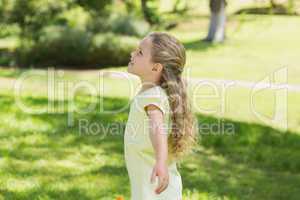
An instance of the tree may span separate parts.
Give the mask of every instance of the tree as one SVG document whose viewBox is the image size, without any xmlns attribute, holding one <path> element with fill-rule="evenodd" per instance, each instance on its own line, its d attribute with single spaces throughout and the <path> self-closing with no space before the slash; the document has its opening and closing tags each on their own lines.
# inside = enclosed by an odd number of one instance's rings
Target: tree
<svg viewBox="0 0 300 200">
<path fill-rule="evenodd" d="M 160 19 L 157 13 L 155 12 L 156 10 L 155 6 L 152 6 L 157 3 L 157 2 L 150 0 L 141 0 L 141 7 L 144 18 L 151 26 L 160 23 Z M 147 5 L 150 3 L 153 5 L 151 6 Z"/>
<path fill-rule="evenodd" d="M 176 0 L 174 4 L 172 12 L 176 13 L 180 13 L 184 12 L 188 10 L 188 5 L 186 0 Z"/>
<path fill-rule="evenodd" d="M 203 40 L 210 42 L 221 42 L 225 40 L 225 33 L 226 17 L 225 8 L 227 4 L 226 0 L 210 0 L 210 1 L 209 5 L 211 14 L 210 21 L 209 29 L 207 37 Z"/>
<path fill-rule="evenodd" d="M 45 1 L 41 0 L 18 0 L 14 1 L 4 0 L 0 0 L 0 18 L 2 14 L 6 17 L 2 19 L 1 18 L 0 22 L 5 23 L 12 24 L 16 24 L 20 27 L 21 31 L 21 37 L 28 37 L 33 39 L 37 39 L 39 35 L 39 31 L 45 27 L 49 25 L 62 25 L 63 22 L 58 17 L 64 12 L 76 7 L 81 7 L 85 9 L 87 13 L 93 14 L 93 17 L 95 17 L 107 14 L 107 10 L 106 9 L 107 5 L 111 4 L 112 0 L 91 0 L 87 1 L 81 0 L 66 0 L 62 1 L 50 0 Z M 6 7 L 2 8 L 4 4 Z"/>
</svg>

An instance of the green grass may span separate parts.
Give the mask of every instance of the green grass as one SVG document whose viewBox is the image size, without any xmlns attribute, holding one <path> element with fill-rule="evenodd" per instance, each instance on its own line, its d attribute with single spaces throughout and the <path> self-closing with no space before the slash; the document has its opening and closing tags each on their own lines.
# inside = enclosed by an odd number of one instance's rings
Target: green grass
<svg viewBox="0 0 300 200">
<path fill-rule="evenodd" d="M 0 129 L 1 135 L 1 180 L 0 197 L 7 199 L 67 199 L 111 199 L 118 194 L 128 194 L 128 187 L 120 188 L 119 185 L 127 185 L 128 180 L 127 177 L 121 175 L 126 173 L 124 166 L 123 159 L 122 139 L 118 136 L 101 139 L 100 135 L 88 136 L 90 135 L 79 134 L 78 126 L 72 127 L 67 127 L 66 112 L 61 113 L 55 112 L 48 114 L 34 115 L 26 114 L 17 108 L 11 97 L 1 96 L 1 107 L 3 108 L 0 115 L 5 124 Z M 115 116 L 105 116 L 99 113 L 95 113 L 80 117 L 88 120 L 94 123 L 105 123 L 103 124 L 123 122 L 127 117 L 125 112 Z M 42 108 L 47 106 L 47 99 L 43 98 L 31 98 L 29 97 L 25 99 L 27 105 Z M 107 101 L 106 108 L 111 107 L 112 101 L 114 108 L 123 103 L 124 105 L 124 100 L 119 100 L 115 101 L 111 100 Z"/>
<path fill-rule="evenodd" d="M 44 114 L 29 114 L 22 111 L 11 96 L 2 95 L 0 99 L 0 119 L 2 123 L 0 130 L 0 151 L 1 155 L 0 166 L 0 199 L 113 199 L 120 194 L 129 200 L 129 190 L 128 179 L 123 157 L 123 133 L 129 110 L 127 106 L 128 100 L 120 98 L 104 98 L 104 106 L 106 110 L 126 109 L 117 114 L 106 114 L 99 112 L 99 103 L 94 111 L 88 114 L 74 114 L 74 127 L 67 127 L 68 114 L 66 108 L 70 102 L 66 101 L 62 102 L 54 101 L 54 109 Z M 213 125 L 222 123 L 226 126 L 233 125 L 235 133 L 214 129 L 209 133 L 204 129 L 200 128 L 201 137 L 198 151 L 182 163 L 179 168 L 183 178 L 185 200 L 196 199 L 250 199 L 297 199 L 300 194 L 299 186 L 300 180 L 300 164 L 299 153 L 300 135 L 292 132 L 281 132 L 272 128 L 253 123 L 247 123 L 215 118 L 202 115 L 198 115 L 199 124 Z M 121 126 L 117 131 L 112 130 L 106 135 L 102 128 L 97 132 L 80 132 L 79 124 L 82 119 L 87 120 L 89 125 L 97 124 L 107 128 L 113 123 Z M 48 104 L 48 98 L 26 96 L 22 100 L 28 107 L 44 109 Z M 84 107 L 91 101 L 87 96 L 78 95 L 75 102 L 79 106 Z M 58 105 L 65 105 L 65 109 L 59 109 Z"/>
<path fill-rule="evenodd" d="M 263 90 L 258 93 L 253 93 L 252 88 L 242 88 L 237 85 L 231 86 L 224 91 L 220 85 L 216 85 L 217 93 L 210 87 L 206 86 L 198 87 L 199 85 L 191 84 L 189 88 L 189 94 L 194 107 L 194 111 L 218 117 L 223 117 L 237 121 L 263 124 L 267 124 L 276 128 L 281 128 L 286 121 L 288 124 L 288 129 L 292 131 L 300 132 L 300 110 L 298 103 L 300 100 L 300 92 L 288 92 L 286 100 L 288 104 L 276 102 L 276 93 L 280 90 Z M 67 100 L 69 96 L 73 96 L 72 86 L 78 85 L 81 82 L 86 82 L 95 90 L 95 94 L 107 97 L 133 98 L 140 85 L 137 79 L 133 80 L 110 78 L 99 78 L 100 71 L 90 70 L 92 71 L 63 71 L 63 75 L 59 77 L 59 71 L 55 71 L 55 81 L 53 85 L 55 90 L 55 99 L 62 99 Z M 34 97 L 48 97 L 48 86 L 52 86 L 48 82 L 47 71 L 43 70 L 39 70 L 17 71 L 0 68 L 0 74 L 3 73 L 5 78 L 15 80 L 14 78 L 23 76 L 25 74 L 34 74 L 23 81 L 20 95 Z M 2 80 L 0 87 L 0 93 L 11 95 L 14 90 L 14 81 Z M 288 118 L 279 121 L 271 122 L 271 118 L 280 112 L 275 112 L 277 104 L 284 109 L 281 113 L 286 112 Z M 87 88 L 82 88 L 75 92 L 75 94 L 92 94 Z M 216 98 L 202 97 L 207 94 L 212 95 L 217 94 Z M 251 98 L 253 95 L 254 105 L 251 107 Z M 270 119 L 264 122 L 260 117 Z M 64 87 L 60 87 L 59 84 L 64 84 Z M 72 88 L 67 88 L 69 83 Z M 211 113 L 205 110 L 213 110 Z M 111 70 L 116 71 L 113 67 Z M 223 103 L 223 97 L 225 100 Z"/>
<path fill-rule="evenodd" d="M 183 27 L 179 27 L 171 33 L 179 37 L 184 43 L 187 49 L 187 67 L 189 68 L 191 76 L 196 77 L 202 77 L 239 80 L 258 81 L 273 73 L 277 68 L 288 67 L 288 83 L 300 84 L 298 74 L 300 74 L 299 67 L 300 63 L 298 57 L 300 39 L 298 36 L 300 33 L 300 23 L 297 17 L 273 16 L 254 16 L 247 15 L 243 16 L 238 16 L 230 17 L 227 32 L 228 39 L 224 44 L 220 45 L 215 44 L 211 45 L 198 41 L 205 37 L 207 24 L 195 19 L 194 21 L 188 23 Z M 189 31 L 193 26 L 193 32 Z"/>
<path fill-rule="evenodd" d="M 16 78 L 20 76 L 23 72 L 26 72 L 26 70 L 23 70 L 15 68 L 7 68 L 3 67 L 2 69 L 0 66 L 0 77 L 11 78 Z"/>
</svg>

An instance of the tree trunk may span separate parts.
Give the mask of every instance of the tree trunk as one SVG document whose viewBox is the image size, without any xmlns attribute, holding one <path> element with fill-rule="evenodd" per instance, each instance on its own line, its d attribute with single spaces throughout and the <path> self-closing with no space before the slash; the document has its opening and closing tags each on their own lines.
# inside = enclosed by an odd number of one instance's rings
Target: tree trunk
<svg viewBox="0 0 300 200">
<path fill-rule="evenodd" d="M 225 40 L 225 34 L 226 16 L 225 9 L 227 2 L 226 4 L 226 0 L 210 0 L 210 10 L 211 14 L 210 21 L 209 29 L 207 37 L 206 36 L 205 41 L 214 42 L 221 42 Z"/>
</svg>

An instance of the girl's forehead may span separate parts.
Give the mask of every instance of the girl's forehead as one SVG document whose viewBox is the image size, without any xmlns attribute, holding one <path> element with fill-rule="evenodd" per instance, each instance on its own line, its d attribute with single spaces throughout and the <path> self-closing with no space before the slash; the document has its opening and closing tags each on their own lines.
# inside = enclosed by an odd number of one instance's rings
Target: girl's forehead
<svg viewBox="0 0 300 200">
<path fill-rule="evenodd" d="M 150 37 L 146 37 L 143 39 L 142 40 L 140 43 L 139 47 L 142 48 L 142 49 L 151 47 L 151 41 Z"/>
</svg>

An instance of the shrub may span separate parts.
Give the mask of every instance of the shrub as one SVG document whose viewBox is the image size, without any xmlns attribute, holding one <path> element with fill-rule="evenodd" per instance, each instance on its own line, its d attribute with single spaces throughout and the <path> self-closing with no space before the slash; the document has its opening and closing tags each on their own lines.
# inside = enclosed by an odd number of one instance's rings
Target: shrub
<svg viewBox="0 0 300 200">
<path fill-rule="evenodd" d="M 92 18 L 92 17 L 90 13 L 83 8 L 79 6 L 75 6 L 65 11 L 64 11 L 57 16 L 56 23 L 68 27 L 81 30 L 86 31 L 87 26 L 90 20 L 91 22 Z"/>
<path fill-rule="evenodd" d="M 83 65 L 86 63 L 86 59 L 91 43 L 91 38 L 90 34 L 84 32 L 76 29 L 70 29 L 62 27 L 52 26 L 44 29 L 40 34 L 39 40 L 35 42 L 27 39 L 23 39 L 20 46 L 17 51 L 17 63 L 22 66 L 27 65 L 72 65 L 74 66 Z"/>
<path fill-rule="evenodd" d="M 20 28 L 15 24 L 0 24 L 0 38 L 8 37 L 13 36 L 15 36 L 19 34 L 20 32 Z"/>
<path fill-rule="evenodd" d="M 91 20 L 89 24 L 88 25 L 88 30 L 94 33 L 103 33 L 112 32 L 116 34 L 131 36 L 141 37 L 145 35 L 150 31 L 150 27 L 148 23 L 147 24 L 144 20 L 125 14 L 113 14 L 108 18 L 101 18 L 101 17 Z"/>
<path fill-rule="evenodd" d="M 117 15 L 112 17 L 111 22 L 110 21 L 111 26 L 110 28 L 112 32 L 120 34 L 135 36 L 141 37 L 146 35 L 149 31 L 150 30 L 150 26 L 144 20 L 140 20 L 133 17 L 129 15 Z"/>
<path fill-rule="evenodd" d="M 89 57 L 89 63 L 94 63 L 98 65 L 105 66 L 110 66 L 127 65 L 129 61 L 130 55 L 130 54 L 136 46 L 138 42 L 138 39 L 133 37 L 116 35 L 111 33 L 106 33 L 108 34 L 98 34 L 93 37 L 91 52 L 90 56 Z"/>
<path fill-rule="evenodd" d="M 5 66 L 9 66 L 13 65 L 14 61 L 13 63 L 13 55 L 9 52 L 4 52 L 0 51 L 0 65 Z"/>
<path fill-rule="evenodd" d="M 58 26 L 51 26 L 44 29 L 39 35 L 39 40 L 35 42 L 35 41 L 28 39 L 23 39 L 20 46 L 17 50 L 17 63 L 21 66 L 47 66 L 51 65 L 56 66 L 68 66 L 84 68 L 85 67 L 100 67 L 122 65 L 128 64 L 130 53 L 137 44 L 137 39 L 130 37 L 116 35 L 111 33 L 107 34 L 102 34 L 92 35 L 91 33 L 76 29 L 72 29 Z"/>
</svg>

